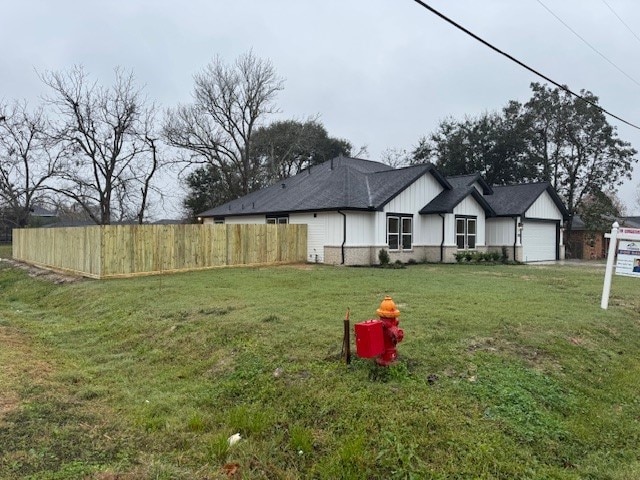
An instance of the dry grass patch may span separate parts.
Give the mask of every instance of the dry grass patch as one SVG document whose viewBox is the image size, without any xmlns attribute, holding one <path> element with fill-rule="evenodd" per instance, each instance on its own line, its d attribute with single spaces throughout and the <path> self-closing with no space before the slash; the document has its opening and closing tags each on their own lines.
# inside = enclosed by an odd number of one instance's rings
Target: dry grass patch
<svg viewBox="0 0 640 480">
<path fill-rule="evenodd" d="M 0 371 L 0 426 L 8 414 L 16 410 L 20 404 L 20 395 L 17 386 L 26 384 L 35 385 L 45 383 L 51 371 L 51 365 L 35 354 L 28 338 L 15 328 L 0 325 L 0 363 L 2 367 Z"/>
</svg>

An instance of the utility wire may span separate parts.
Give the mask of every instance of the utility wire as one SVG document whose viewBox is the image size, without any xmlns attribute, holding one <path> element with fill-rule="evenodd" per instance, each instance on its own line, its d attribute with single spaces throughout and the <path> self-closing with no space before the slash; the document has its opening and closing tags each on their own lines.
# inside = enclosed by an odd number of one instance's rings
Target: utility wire
<svg viewBox="0 0 640 480">
<path fill-rule="evenodd" d="M 633 82 L 640 87 L 640 83 L 628 74 L 612 61 L 597 49 L 583 37 L 579 34 L 570 26 L 565 22 L 540 0 L 536 0 L 543 8 L 555 18 L 564 26 L 596 53 L 611 65 Z"/>
<path fill-rule="evenodd" d="M 631 28 L 618 14 L 610 5 L 606 0 L 602 0 L 602 1 L 611 11 L 618 19 L 627 29 L 640 43 L 640 38 Z"/>
<path fill-rule="evenodd" d="M 429 11 L 465 33 L 484 45 L 536 75 L 551 83 L 562 90 L 596 108 L 605 114 L 622 122 L 640 131 L 640 127 L 608 111 L 596 103 L 589 100 L 581 95 L 574 92 L 566 86 L 559 83 L 498 48 L 493 45 L 435 9 L 421 0 L 412 0 Z"/>
</svg>

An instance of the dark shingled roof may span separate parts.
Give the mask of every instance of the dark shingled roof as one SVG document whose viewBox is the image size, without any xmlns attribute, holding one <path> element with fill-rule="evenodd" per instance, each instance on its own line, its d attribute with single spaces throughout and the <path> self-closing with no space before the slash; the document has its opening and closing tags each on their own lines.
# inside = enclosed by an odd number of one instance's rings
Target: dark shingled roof
<svg viewBox="0 0 640 480">
<path fill-rule="evenodd" d="M 348 210 L 379 210 L 418 178 L 429 171 L 446 188 L 450 188 L 449 182 L 430 163 L 398 169 L 376 162 L 356 158 L 338 157 L 332 160 L 311 167 L 296 175 L 275 184 L 199 214 L 204 217 L 235 215 L 270 214 L 343 209 Z"/>
<path fill-rule="evenodd" d="M 622 222 L 621 223 L 624 227 L 635 228 L 640 228 L 640 216 L 629 216 L 625 217 L 621 217 Z"/>
<path fill-rule="evenodd" d="M 529 183 L 525 184 L 493 187 L 493 194 L 486 197 L 487 202 L 491 205 L 497 216 L 503 216 L 524 215 L 525 213 L 543 192 L 547 191 L 565 219 L 569 219 L 569 213 L 555 191 L 548 182 L 541 182 L 539 183 Z"/>
<path fill-rule="evenodd" d="M 603 219 L 606 219 L 609 223 L 609 228 L 615 220 L 617 221 L 621 227 L 634 228 L 640 228 L 640 217 L 634 216 L 625 217 L 621 217 L 603 216 Z M 586 225 L 580 215 L 575 214 L 572 219 L 572 225 L 571 227 L 572 231 L 577 231 L 588 230 Z"/>
<path fill-rule="evenodd" d="M 491 187 L 486 183 L 479 173 L 474 174 L 451 176 L 445 177 L 453 189 L 443 191 L 424 207 L 420 210 L 420 214 L 452 213 L 454 208 L 469 195 L 473 196 L 483 208 L 488 216 L 494 216 L 495 212 L 486 200 L 473 185 L 477 181 L 483 189 L 483 194 L 490 194 L 492 191 Z"/>
<path fill-rule="evenodd" d="M 30 209 L 30 214 L 34 216 L 45 217 L 57 217 L 57 213 L 51 211 L 41 206 L 37 205 L 32 205 Z"/>
<path fill-rule="evenodd" d="M 452 213 L 454 208 L 465 198 L 470 195 L 480 204 L 485 211 L 487 216 L 495 216 L 495 212 L 485 198 L 478 191 L 474 186 L 467 186 L 465 187 L 455 187 L 450 190 L 444 190 L 423 208 L 418 213 L 423 214 Z M 448 181 L 451 178 L 447 177 Z"/>
<path fill-rule="evenodd" d="M 429 173 L 440 183 L 444 190 L 419 211 L 423 214 L 451 213 L 460 202 L 470 195 L 482 206 L 488 216 L 504 216 L 523 215 L 543 192 L 547 191 L 564 216 L 568 218 L 569 214 L 556 193 L 548 183 L 534 183 L 518 185 L 490 187 L 479 173 L 468 175 L 445 177 L 430 163 L 396 169 L 378 162 L 355 158 L 339 157 L 311 167 L 294 176 L 199 214 L 202 217 L 218 217 L 246 215 L 282 214 L 293 212 L 301 212 L 335 210 L 382 210 L 384 206 L 424 174 Z M 477 182 L 483 190 L 483 195 L 473 185 Z"/>
<path fill-rule="evenodd" d="M 449 182 L 454 188 L 465 187 L 470 186 L 477 182 L 483 190 L 483 195 L 489 195 L 493 193 L 493 189 L 484 179 L 479 172 L 477 172 L 472 174 L 449 176 L 446 177 Z"/>
</svg>

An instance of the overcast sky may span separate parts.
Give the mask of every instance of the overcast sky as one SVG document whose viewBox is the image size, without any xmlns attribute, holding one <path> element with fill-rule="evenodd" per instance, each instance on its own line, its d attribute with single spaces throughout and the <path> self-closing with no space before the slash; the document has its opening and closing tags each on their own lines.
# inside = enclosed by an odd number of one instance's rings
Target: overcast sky
<svg viewBox="0 0 640 480">
<path fill-rule="evenodd" d="M 116 65 L 132 70 L 150 98 L 166 108 L 190 100 L 193 78 L 217 53 L 230 62 L 251 48 L 258 57 L 270 59 L 286 85 L 276 100 L 281 112 L 276 118 L 305 119 L 316 114 L 332 136 L 346 138 L 357 148 L 367 146 L 370 159 L 377 160 L 386 148 L 412 149 L 421 137 L 434 130 L 441 119 L 499 109 L 512 99 L 524 102 L 530 97 L 529 83 L 540 79 L 458 31 L 411 0 L 224 0 L 100 0 L 4 0 L 0 17 L 0 100 L 26 99 L 34 105 L 44 90 L 36 72 L 68 69 L 80 63 L 98 81 L 111 85 Z M 426 2 L 491 43 L 573 90 L 587 89 L 599 96 L 602 107 L 640 126 L 640 3 L 636 0 L 474 0 Z M 631 213 L 640 214 L 640 207 L 634 204 L 640 178 L 640 165 L 635 167 L 634 179 L 621 188 L 619 194 Z M 640 150 L 640 132 L 611 118 L 621 138 Z M 550 14 L 545 5 L 610 61 L 605 60 Z M 630 32 L 612 10 L 631 28 Z"/>
</svg>

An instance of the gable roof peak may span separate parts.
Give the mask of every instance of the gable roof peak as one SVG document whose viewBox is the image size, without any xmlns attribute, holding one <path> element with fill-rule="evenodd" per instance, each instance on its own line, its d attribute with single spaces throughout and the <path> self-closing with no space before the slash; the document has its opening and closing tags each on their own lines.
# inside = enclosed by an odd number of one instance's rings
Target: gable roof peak
<svg viewBox="0 0 640 480">
<path fill-rule="evenodd" d="M 493 189 L 491 185 L 484 179 L 480 172 L 476 172 L 469 174 L 452 175 L 446 177 L 454 187 L 465 187 L 470 186 L 477 182 L 481 186 L 483 195 L 489 195 L 493 194 Z"/>
</svg>

